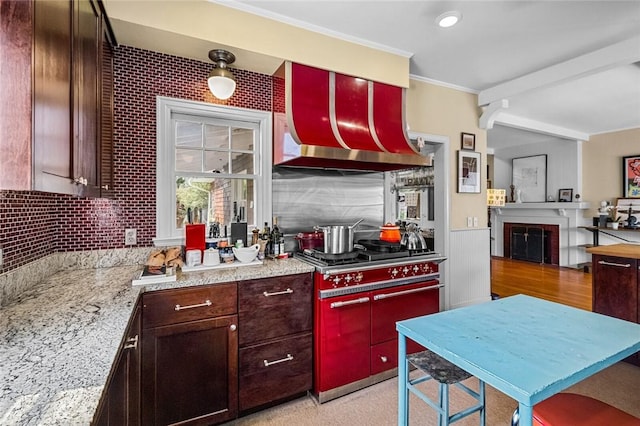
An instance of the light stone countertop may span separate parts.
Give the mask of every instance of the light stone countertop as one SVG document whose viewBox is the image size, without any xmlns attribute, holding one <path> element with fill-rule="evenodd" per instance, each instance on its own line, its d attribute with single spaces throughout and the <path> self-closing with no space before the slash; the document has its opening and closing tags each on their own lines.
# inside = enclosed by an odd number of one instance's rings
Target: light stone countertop
<svg viewBox="0 0 640 426">
<path fill-rule="evenodd" d="M 141 266 L 125 266 L 61 271 L 24 292 L 16 301 L 0 309 L 0 425 L 86 425 L 91 422 L 138 296 L 144 291 L 148 291 L 312 272 L 314 267 L 294 259 L 266 260 L 263 265 L 250 266 L 227 269 L 179 274 L 176 282 L 143 286 L 131 286 L 131 279 L 141 270 Z"/>
</svg>

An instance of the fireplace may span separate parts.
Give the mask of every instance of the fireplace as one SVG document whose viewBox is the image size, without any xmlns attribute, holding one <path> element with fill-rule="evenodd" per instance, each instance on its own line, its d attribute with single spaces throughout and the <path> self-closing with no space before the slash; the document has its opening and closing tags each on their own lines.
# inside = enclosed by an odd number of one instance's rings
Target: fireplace
<svg viewBox="0 0 640 426">
<path fill-rule="evenodd" d="M 509 258 L 547 264 L 559 265 L 559 225 L 527 223 L 504 223 L 503 228 L 504 256 Z"/>
</svg>

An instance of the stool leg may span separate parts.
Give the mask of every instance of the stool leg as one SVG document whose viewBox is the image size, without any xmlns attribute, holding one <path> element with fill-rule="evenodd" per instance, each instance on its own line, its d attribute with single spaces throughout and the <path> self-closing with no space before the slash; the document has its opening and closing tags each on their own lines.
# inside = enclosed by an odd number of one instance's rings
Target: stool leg
<svg viewBox="0 0 640 426">
<path fill-rule="evenodd" d="M 449 426 L 449 386 L 446 384 L 440 383 L 440 392 L 442 401 L 441 406 L 443 413 L 440 417 L 440 426 Z"/>
<path fill-rule="evenodd" d="M 480 424 L 481 426 L 485 426 L 486 420 L 486 408 L 485 387 L 485 382 L 479 379 L 479 393 L 480 401 L 482 405 L 482 409 L 480 411 Z"/>
</svg>

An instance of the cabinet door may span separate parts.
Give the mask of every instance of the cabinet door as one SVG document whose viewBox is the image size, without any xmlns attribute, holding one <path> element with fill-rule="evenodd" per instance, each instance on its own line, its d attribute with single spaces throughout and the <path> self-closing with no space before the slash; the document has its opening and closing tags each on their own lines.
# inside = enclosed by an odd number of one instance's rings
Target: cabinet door
<svg viewBox="0 0 640 426">
<path fill-rule="evenodd" d="M 312 274 L 300 274 L 255 280 L 245 280 L 238 286 L 239 328 L 239 344 L 243 346 L 260 341 L 311 330 L 312 326 Z"/>
<path fill-rule="evenodd" d="M 114 100 L 114 82 L 113 61 L 114 51 L 107 30 L 108 27 L 105 15 L 102 18 L 100 49 L 100 67 L 101 71 L 100 80 L 100 122 L 99 129 L 100 133 L 99 142 L 99 158 L 100 172 L 99 176 L 100 196 L 103 198 L 113 198 L 115 195 L 114 188 L 113 165 L 113 134 Z"/>
<path fill-rule="evenodd" d="M 217 423 L 235 418 L 237 413 L 238 371 L 238 344 L 236 327 L 237 315 L 201 320 L 154 328 L 144 330 L 143 340 L 142 397 L 142 425 L 164 425 L 176 423 L 194 425 Z"/>
<path fill-rule="evenodd" d="M 354 295 L 344 296 L 320 300 L 318 306 L 319 323 L 323 326 L 315 334 L 316 351 L 315 370 L 315 393 L 323 392 L 369 377 L 370 373 L 370 293 L 359 293 Z"/>
<path fill-rule="evenodd" d="M 141 329 L 141 310 L 139 304 L 135 309 L 120 350 L 117 356 L 112 373 L 108 380 L 103 398 L 98 409 L 98 415 L 94 424 L 99 425 L 140 425 L 140 367 L 141 353 L 140 349 Z"/>
<path fill-rule="evenodd" d="M 633 322 L 638 321 L 638 284 L 637 259 L 593 255 L 593 311 L 603 314 Z"/>
<path fill-rule="evenodd" d="M 74 5 L 73 71 L 73 91 L 74 95 L 73 114 L 74 177 L 82 179 L 82 183 L 78 185 L 78 194 L 82 196 L 98 196 L 98 148 L 99 98 L 98 93 L 99 71 L 99 41 L 101 18 L 96 4 L 91 0 L 75 0 Z"/>
<path fill-rule="evenodd" d="M 33 81 L 33 189 L 47 192 L 74 193 L 76 187 L 72 183 L 73 177 L 71 123 L 72 100 L 71 81 L 71 63 L 72 13 L 71 2 L 67 0 L 34 1 L 34 58 Z"/>
</svg>

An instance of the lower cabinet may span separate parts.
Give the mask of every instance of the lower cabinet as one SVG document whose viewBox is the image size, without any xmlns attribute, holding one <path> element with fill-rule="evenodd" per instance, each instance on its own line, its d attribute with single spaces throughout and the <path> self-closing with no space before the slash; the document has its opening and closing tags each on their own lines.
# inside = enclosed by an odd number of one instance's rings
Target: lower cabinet
<svg viewBox="0 0 640 426">
<path fill-rule="evenodd" d="M 597 255 L 593 254 L 592 258 L 593 270 L 592 274 L 593 294 L 593 311 L 599 313 L 640 324 L 640 260 L 631 258 Z M 624 360 L 640 366 L 640 354 L 636 353 Z"/>
<path fill-rule="evenodd" d="M 304 393 L 311 389 L 313 377 L 312 296 L 312 274 L 301 274 L 270 278 L 154 291 L 143 294 L 135 310 L 100 403 L 93 425 L 212 425 L 235 419 L 241 412 L 251 412 Z"/>
<path fill-rule="evenodd" d="M 312 300 L 312 291 L 313 287 L 311 274 L 300 274 L 255 280 L 242 281 L 239 286 L 238 293 L 240 348 L 239 407 L 240 413 L 252 411 L 304 393 L 311 389 L 313 377 Z"/>
<path fill-rule="evenodd" d="M 123 342 L 117 355 L 113 370 L 108 380 L 105 392 L 98 408 L 94 424 L 101 426 L 112 425 L 140 425 L 140 377 L 141 355 L 140 345 L 141 327 L 141 307 L 139 302 L 135 308 Z"/>
<path fill-rule="evenodd" d="M 233 419 L 237 416 L 238 362 L 237 304 L 237 283 L 228 283 L 173 290 L 157 291 L 143 294 L 142 385 L 142 412 L 141 421 L 143 425 L 166 425 L 170 424 L 193 425 L 208 425 Z"/>
</svg>

